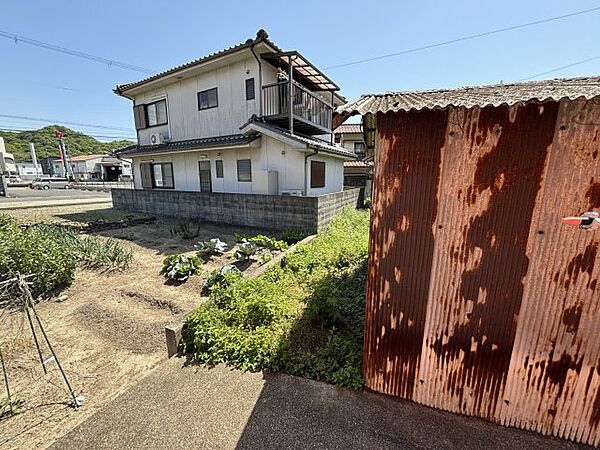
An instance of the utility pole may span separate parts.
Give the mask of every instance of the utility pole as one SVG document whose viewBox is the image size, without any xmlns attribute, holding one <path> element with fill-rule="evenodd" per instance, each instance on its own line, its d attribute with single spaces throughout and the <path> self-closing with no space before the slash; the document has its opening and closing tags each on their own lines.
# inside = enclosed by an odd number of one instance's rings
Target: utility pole
<svg viewBox="0 0 600 450">
<path fill-rule="evenodd" d="M 57 129 L 54 134 L 58 141 L 59 149 L 59 154 L 64 170 L 64 176 L 72 181 L 73 177 L 72 169 L 70 166 L 70 159 L 67 151 L 65 145 L 63 137 L 64 137 L 63 132 Z"/>
</svg>

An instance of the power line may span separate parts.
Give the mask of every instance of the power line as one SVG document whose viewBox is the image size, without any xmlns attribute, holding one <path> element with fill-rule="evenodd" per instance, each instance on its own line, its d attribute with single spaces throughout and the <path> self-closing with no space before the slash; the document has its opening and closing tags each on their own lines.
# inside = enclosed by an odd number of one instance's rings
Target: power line
<svg viewBox="0 0 600 450">
<path fill-rule="evenodd" d="M 556 72 L 575 66 L 586 63 L 591 61 L 600 59 L 600 55 L 597 56 L 578 61 L 559 67 L 542 72 L 536 74 L 519 80 L 520 81 L 524 81 L 536 78 L 545 75 Z"/>
<path fill-rule="evenodd" d="M 138 138 L 130 136 L 116 136 L 99 134 L 91 133 L 82 133 L 87 136 L 95 138 L 105 139 L 120 140 L 132 140 L 134 141 Z M 4 127 L 0 125 L 0 131 L 9 132 L 13 132 L 17 133 L 33 131 L 34 130 L 16 128 L 10 127 Z"/>
<path fill-rule="evenodd" d="M 575 16 L 597 11 L 600 10 L 600 7 L 596 7 L 588 9 L 553 17 L 544 19 L 485 32 L 470 35 L 450 40 L 427 45 L 397 52 L 386 54 L 364 59 L 336 65 L 327 67 L 323 70 L 328 70 L 360 64 L 407 54 L 447 45 L 500 33 L 513 30 L 541 24 L 553 21 Z"/>
<path fill-rule="evenodd" d="M 105 64 L 109 67 L 118 67 L 129 70 L 150 74 L 156 73 L 157 72 L 151 69 L 97 56 L 87 53 L 52 44 L 47 42 L 37 40 L 0 30 L 0 36 L 14 41 L 16 44 L 20 42 L 26 43 L 35 46 L 81 58 Z"/>
<path fill-rule="evenodd" d="M 110 126 L 102 125 L 97 125 L 75 122 L 70 122 L 62 120 L 28 117 L 30 116 L 20 116 L 4 114 L 0 114 L 0 117 L 40 122 L 43 122 L 55 124 L 61 124 L 68 125 L 85 127 L 116 131 L 125 131 L 130 132 L 134 131 L 130 128 L 126 128 Z"/>
</svg>

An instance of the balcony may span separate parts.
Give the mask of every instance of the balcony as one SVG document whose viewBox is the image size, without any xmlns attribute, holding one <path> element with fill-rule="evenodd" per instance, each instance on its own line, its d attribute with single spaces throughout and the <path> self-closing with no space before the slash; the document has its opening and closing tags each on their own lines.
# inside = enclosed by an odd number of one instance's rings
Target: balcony
<svg viewBox="0 0 600 450">
<path fill-rule="evenodd" d="M 262 90 L 263 100 L 263 115 L 266 120 L 273 124 L 291 131 L 308 135 L 319 135 L 331 133 L 333 107 L 296 82 L 283 81 L 263 86 Z M 293 89 L 290 96 L 290 84 Z"/>
</svg>

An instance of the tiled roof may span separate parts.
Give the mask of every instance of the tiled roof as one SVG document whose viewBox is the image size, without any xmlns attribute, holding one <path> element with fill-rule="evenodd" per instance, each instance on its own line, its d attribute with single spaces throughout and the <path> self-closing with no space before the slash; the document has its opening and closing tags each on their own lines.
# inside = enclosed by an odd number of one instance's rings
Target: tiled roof
<svg viewBox="0 0 600 450">
<path fill-rule="evenodd" d="M 374 162 L 370 161 L 361 160 L 357 160 L 355 161 L 345 161 L 344 163 L 344 167 L 355 167 L 359 168 L 366 167 L 372 167 Z"/>
<path fill-rule="evenodd" d="M 329 153 L 346 157 L 352 159 L 356 159 L 356 155 L 353 153 L 338 145 L 332 145 L 322 140 L 290 133 L 289 130 L 283 129 L 264 121 L 264 120 L 254 115 L 245 124 L 240 127 L 242 130 L 253 123 L 258 129 L 262 128 L 278 134 L 284 137 L 301 142 L 312 148 Z"/>
<path fill-rule="evenodd" d="M 351 124 L 343 124 L 337 127 L 334 131 L 336 134 L 349 133 L 362 133 L 363 129 L 362 128 L 362 124 L 355 124 L 349 123 Z"/>
<path fill-rule="evenodd" d="M 498 106 L 502 104 L 512 105 L 521 102 L 541 102 L 553 100 L 557 101 L 563 98 L 574 99 L 580 97 L 589 99 L 600 95 L 600 76 L 538 81 L 519 83 L 501 84 L 473 87 L 405 92 L 394 92 L 379 94 L 364 94 L 358 100 L 338 107 L 336 112 L 340 114 L 361 114 L 394 112 L 427 109 L 443 109 L 450 106 L 470 108 L 474 106 Z"/>
<path fill-rule="evenodd" d="M 225 147 L 248 144 L 256 139 L 259 136 L 248 136 L 241 134 L 234 135 L 196 139 L 172 142 L 155 145 L 148 145 L 142 146 L 134 145 L 115 151 L 116 154 L 121 155 L 131 156 L 143 154 L 149 154 L 171 152 L 175 152 L 183 150 L 203 149 L 212 148 Z"/>
<path fill-rule="evenodd" d="M 244 49 L 252 47 L 260 42 L 264 42 L 270 46 L 278 52 L 282 51 L 278 46 L 268 39 L 268 35 L 266 31 L 262 29 L 257 32 L 255 39 L 249 39 L 245 42 L 225 49 L 181 65 L 175 67 L 138 81 L 117 86 L 115 91 L 118 95 L 125 91 L 149 82 L 194 66 L 202 64 L 217 58 L 231 54 Z"/>
</svg>

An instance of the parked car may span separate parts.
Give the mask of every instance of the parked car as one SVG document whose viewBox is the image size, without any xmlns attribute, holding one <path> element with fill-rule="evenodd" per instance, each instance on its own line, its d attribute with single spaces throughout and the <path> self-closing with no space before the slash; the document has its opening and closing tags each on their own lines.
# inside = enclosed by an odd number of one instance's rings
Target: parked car
<svg viewBox="0 0 600 450">
<path fill-rule="evenodd" d="M 20 186 L 25 186 L 29 183 L 20 177 L 16 175 L 11 175 L 5 178 L 9 187 Z"/>
<path fill-rule="evenodd" d="M 31 189 L 42 189 L 46 190 L 51 189 L 68 189 L 71 187 L 68 179 L 64 178 L 37 178 L 31 185 Z"/>
</svg>

